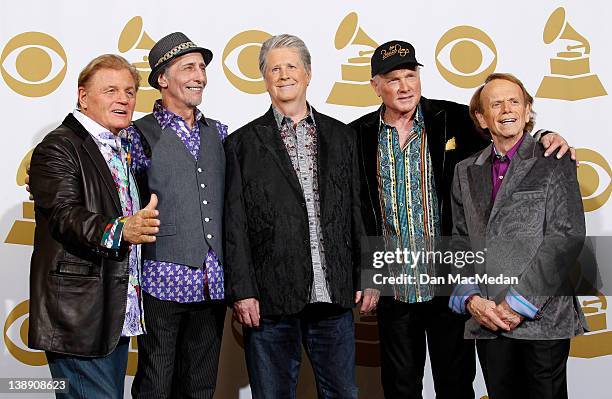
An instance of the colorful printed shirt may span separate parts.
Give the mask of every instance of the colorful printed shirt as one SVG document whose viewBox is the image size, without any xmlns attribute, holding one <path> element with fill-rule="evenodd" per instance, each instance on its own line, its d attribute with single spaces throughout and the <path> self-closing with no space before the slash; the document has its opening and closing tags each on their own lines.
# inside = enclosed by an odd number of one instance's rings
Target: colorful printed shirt
<svg viewBox="0 0 612 399">
<path fill-rule="evenodd" d="M 168 300 L 183 303 L 199 302 L 209 299 L 219 300 L 224 298 L 224 282 L 223 267 L 213 249 L 210 248 L 204 260 L 202 268 L 193 268 L 189 266 L 175 263 L 149 260 L 145 260 L 142 269 L 142 286 L 144 291 L 160 300 Z M 200 152 L 200 131 L 198 122 L 191 129 L 183 118 L 169 111 L 163 107 L 159 99 L 154 105 L 153 114 L 163 130 L 168 127 L 175 132 L 194 159 L 198 160 Z M 132 156 L 134 167 L 138 172 L 145 171 L 150 167 L 150 160 L 146 156 L 138 134 L 133 134 Z M 227 135 L 227 126 L 217 122 L 217 129 L 223 140 Z M 196 108 L 196 120 L 200 120 L 203 114 Z"/>
<path fill-rule="evenodd" d="M 313 281 L 310 302 L 331 302 L 326 276 L 325 252 L 320 221 L 321 217 L 318 181 L 318 140 L 315 122 L 312 114 L 312 110 L 309 105 L 309 114 L 296 124 L 290 117 L 285 116 L 273 107 L 274 114 L 280 134 L 303 192 L 308 217 L 310 246 L 313 275 Z"/>
<path fill-rule="evenodd" d="M 135 180 L 130 170 L 130 142 L 127 131 L 123 130 L 117 135 L 112 133 L 76 109 L 73 114 L 78 121 L 85 127 L 96 143 L 108 166 L 116 186 L 121 205 L 123 217 L 115 219 L 108 223 L 101 241 L 101 246 L 108 248 L 120 248 L 124 221 L 140 209 L 139 197 Z M 126 337 L 139 335 L 145 333 L 144 315 L 140 290 L 140 282 L 141 272 L 140 268 L 141 250 L 140 245 L 131 245 L 129 252 L 129 273 L 126 312 L 121 335 Z"/>
<path fill-rule="evenodd" d="M 385 123 L 383 119 L 385 106 L 381 107 L 378 149 L 378 175 L 380 191 L 380 201 L 383 219 L 383 232 L 389 249 L 404 248 L 414 254 L 421 251 L 434 251 L 434 238 L 440 236 L 440 227 L 438 201 L 436 193 L 432 165 L 426 138 L 426 132 L 420 103 L 416 110 L 412 128 L 405 147 L 401 148 L 397 129 Z M 390 267 L 390 274 L 394 276 L 409 275 L 414 276 L 414 284 L 394 285 L 395 299 L 409 303 L 429 301 L 434 297 L 434 286 L 419 284 L 419 274 L 435 275 L 433 264 L 420 260 L 412 267 L 412 258 L 407 264 Z"/>
</svg>

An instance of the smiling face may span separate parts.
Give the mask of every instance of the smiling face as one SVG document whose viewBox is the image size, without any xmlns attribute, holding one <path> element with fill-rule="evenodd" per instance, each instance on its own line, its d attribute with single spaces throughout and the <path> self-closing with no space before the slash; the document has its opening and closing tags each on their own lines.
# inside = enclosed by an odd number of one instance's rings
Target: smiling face
<svg viewBox="0 0 612 399">
<path fill-rule="evenodd" d="M 419 69 L 415 65 L 414 69 L 406 68 L 393 70 L 387 73 L 375 76 L 371 81 L 372 86 L 385 105 L 386 111 L 401 115 L 408 114 L 413 114 L 421 98 L 421 85 Z"/>
<path fill-rule="evenodd" d="M 94 73 L 94 74 L 85 86 L 78 88 L 78 95 L 81 112 L 111 132 L 115 134 L 130 125 L 136 101 L 136 89 L 133 77 L 129 70 L 125 69 L 115 69 L 103 68 Z"/>
<path fill-rule="evenodd" d="M 277 108 L 282 108 L 282 103 L 306 103 L 306 90 L 310 81 L 310 73 L 307 72 L 301 60 L 298 50 L 290 47 L 279 47 L 269 51 L 266 58 L 266 66 L 264 77 L 266 88 L 271 98 L 272 104 Z"/>
<path fill-rule="evenodd" d="M 199 52 L 194 52 L 183 55 L 174 60 L 164 73 L 159 76 L 158 81 L 164 105 L 171 111 L 180 110 L 187 108 L 192 108 L 198 106 L 202 101 L 203 90 L 207 82 L 204 59 Z"/>
<path fill-rule="evenodd" d="M 480 99 L 483 113 L 476 112 L 476 116 L 482 129 L 488 129 L 494 139 L 505 140 L 510 140 L 521 137 L 529 120 L 531 107 L 526 102 L 521 89 L 518 84 L 502 79 L 494 79 L 486 84 L 481 92 Z"/>
</svg>

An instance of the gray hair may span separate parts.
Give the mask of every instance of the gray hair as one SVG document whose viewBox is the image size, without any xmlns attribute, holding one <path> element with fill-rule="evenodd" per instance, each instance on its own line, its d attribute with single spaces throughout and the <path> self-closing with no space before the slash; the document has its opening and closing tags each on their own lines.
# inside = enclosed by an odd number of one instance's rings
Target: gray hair
<svg viewBox="0 0 612 399">
<path fill-rule="evenodd" d="M 280 34 L 272 37 L 266 40 L 262 45 L 259 55 L 259 69 L 263 76 L 265 74 L 267 55 L 270 50 L 278 48 L 293 48 L 298 51 L 303 65 L 309 75 L 311 71 L 311 57 L 308 49 L 302 39 L 301 39 L 296 36 L 288 34 Z"/>
</svg>

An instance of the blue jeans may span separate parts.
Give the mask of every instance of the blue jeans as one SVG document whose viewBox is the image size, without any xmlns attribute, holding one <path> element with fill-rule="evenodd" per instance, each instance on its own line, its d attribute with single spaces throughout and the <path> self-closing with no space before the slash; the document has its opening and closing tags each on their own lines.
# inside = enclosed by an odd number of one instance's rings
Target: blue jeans
<svg viewBox="0 0 612 399">
<path fill-rule="evenodd" d="M 129 343 L 129 338 L 123 336 L 112 353 L 104 357 L 90 358 L 46 352 L 50 370 L 53 378 L 66 378 L 69 382 L 69 390 L 66 394 L 61 393 L 55 394 L 58 399 L 99 399 L 123 398 Z"/>
<path fill-rule="evenodd" d="M 354 327 L 352 311 L 328 304 L 310 304 L 301 312 L 295 315 L 266 318 L 261 319 L 259 328 L 244 328 L 245 355 L 253 399 L 262 399 L 295 398 L 300 365 L 302 343 L 312 364 L 319 398 L 324 399 L 332 398 L 357 399 L 357 388 L 355 380 L 355 350 Z"/>
</svg>

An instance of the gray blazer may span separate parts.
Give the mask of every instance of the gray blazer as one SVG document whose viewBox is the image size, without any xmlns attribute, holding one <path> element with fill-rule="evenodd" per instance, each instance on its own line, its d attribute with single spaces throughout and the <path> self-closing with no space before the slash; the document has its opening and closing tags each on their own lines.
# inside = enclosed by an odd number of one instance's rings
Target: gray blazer
<svg viewBox="0 0 612 399">
<path fill-rule="evenodd" d="M 477 154 L 457 164 L 454 174 L 452 194 L 453 242 L 475 251 L 486 249 L 486 262 L 474 265 L 469 272 L 481 275 L 518 277 L 518 283 L 512 287 L 539 310 L 535 320 L 526 319 L 514 331 L 500 333 L 508 337 L 524 339 L 563 339 L 582 334 L 588 327 L 569 280 L 569 275 L 583 246 L 585 231 L 584 213 L 574 163 L 567 155 L 559 161 L 554 157 L 545 157 L 542 146 L 527 133 L 510 165 L 504 181 L 493 204 L 491 200 L 492 186 L 492 144 Z M 509 285 L 479 283 L 482 296 L 499 303 L 505 298 Z M 465 338 L 495 338 L 498 334 L 483 327 L 472 318 L 466 323 Z"/>
</svg>

